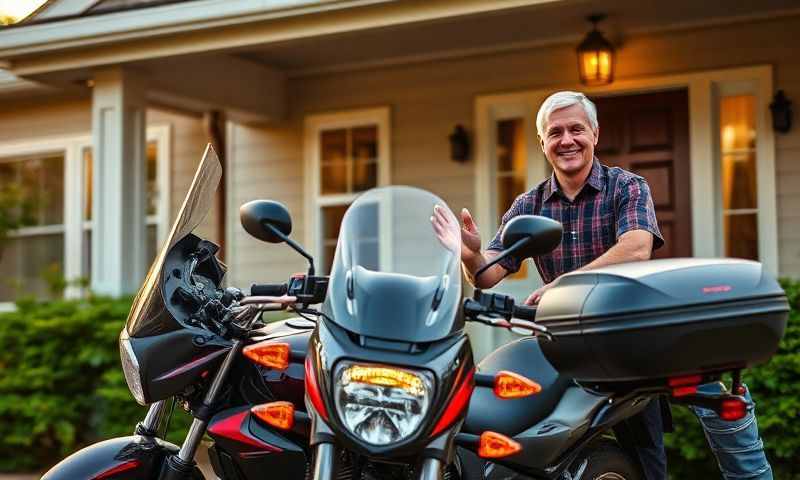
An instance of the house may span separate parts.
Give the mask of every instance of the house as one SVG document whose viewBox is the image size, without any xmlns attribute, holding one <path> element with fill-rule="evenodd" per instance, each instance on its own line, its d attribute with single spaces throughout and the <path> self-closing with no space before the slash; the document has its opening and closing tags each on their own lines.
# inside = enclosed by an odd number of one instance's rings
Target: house
<svg viewBox="0 0 800 480">
<path fill-rule="evenodd" d="M 455 211 L 465 206 L 473 212 L 487 242 L 512 198 L 549 175 L 535 132 L 535 116 L 542 99 L 557 89 L 583 90 L 598 101 L 601 129 L 598 156 L 607 162 L 626 166 L 648 178 L 667 245 L 661 256 L 737 256 L 761 260 L 770 272 L 784 276 L 800 276 L 800 131 L 775 132 L 770 106 L 779 90 L 796 103 L 800 95 L 800 63 L 795 52 L 800 10 L 794 0 L 742 0 L 723 2 L 614 0 L 279 0 L 257 2 L 242 0 L 51 0 L 25 21 L 0 32 L 0 179 L 23 182 L 41 193 L 36 224 L 15 233 L 0 262 L 2 277 L 19 279 L 29 291 L 44 291 L 38 271 L 56 261 L 67 278 L 87 277 L 96 292 L 119 294 L 135 291 L 179 206 L 207 140 L 215 143 L 224 161 L 225 176 L 218 202 L 201 229 L 222 246 L 232 285 L 280 279 L 305 268 L 304 260 L 283 246 L 266 245 L 248 236 L 239 224 L 237 206 L 254 198 L 271 198 L 284 202 L 292 211 L 295 238 L 316 255 L 323 271 L 330 262 L 344 209 L 362 189 L 402 183 L 427 189 L 442 197 Z M 598 27 L 616 46 L 613 83 L 590 87 L 580 85 L 575 47 L 591 28 L 585 18 L 598 11 L 608 16 Z M 506 281 L 501 289 L 522 297 L 539 282 L 530 267 Z M 450 138 L 458 124 L 469 133 L 469 160 L 452 160 Z M 11 300 L 14 290 L 2 285 L 0 301 Z"/>
</svg>

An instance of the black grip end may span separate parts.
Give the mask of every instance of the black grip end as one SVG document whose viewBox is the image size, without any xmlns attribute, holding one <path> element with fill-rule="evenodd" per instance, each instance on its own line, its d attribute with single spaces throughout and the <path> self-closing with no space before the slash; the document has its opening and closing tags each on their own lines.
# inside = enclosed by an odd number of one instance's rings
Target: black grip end
<svg viewBox="0 0 800 480">
<path fill-rule="evenodd" d="M 288 285 L 285 283 L 280 284 L 252 284 L 250 291 L 251 296 L 281 296 L 287 293 L 288 289 Z"/>
</svg>

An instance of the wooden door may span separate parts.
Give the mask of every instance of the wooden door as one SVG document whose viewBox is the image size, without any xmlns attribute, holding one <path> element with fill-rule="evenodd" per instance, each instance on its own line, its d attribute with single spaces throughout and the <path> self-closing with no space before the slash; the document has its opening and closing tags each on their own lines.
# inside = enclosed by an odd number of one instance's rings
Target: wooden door
<svg viewBox="0 0 800 480">
<path fill-rule="evenodd" d="M 688 91 L 682 90 L 644 94 L 592 98 L 598 109 L 599 141 L 595 151 L 601 163 L 626 169 L 644 177 L 650 186 L 659 226 L 666 244 L 655 252 L 654 258 L 687 257 L 692 255 L 688 126 Z"/>
</svg>

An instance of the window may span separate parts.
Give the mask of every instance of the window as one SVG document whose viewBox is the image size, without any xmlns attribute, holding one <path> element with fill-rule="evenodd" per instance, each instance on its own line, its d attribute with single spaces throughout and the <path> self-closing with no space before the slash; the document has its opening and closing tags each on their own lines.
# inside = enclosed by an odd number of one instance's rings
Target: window
<svg viewBox="0 0 800 480">
<path fill-rule="evenodd" d="M 92 171 L 91 138 L 86 135 L 13 144 L 0 145 L 0 202 L 16 194 L 15 207 L 24 211 L 22 227 L 9 233 L 9 238 L 0 245 L 0 297 L 0 303 L 13 301 L 23 295 L 31 295 L 44 299 L 56 298 L 63 293 L 67 296 L 81 295 L 81 286 L 89 277 L 90 271 L 92 216 Z M 148 261 L 155 257 L 157 246 L 166 236 L 168 227 L 168 178 L 169 126 L 147 128 L 147 195 Z"/>
<path fill-rule="evenodd" d="M 47 279 L 60 277 L 63 270 L 64 228 L 64 154 L 58 152 L 0 158 L 0 201 L 6 204 L 0 208 L 21 222 L 22 227 L 12 232 L 0 247 L 0 301 L 10 301 L 22 295 L 32 295 L 42 298 L 52 298 L 56 286 L 48 283 Z"/>
<path fill-rule="evenodd" d="M 389 146 L 389 115 L 388 108 L 375 109 L 309 116 L 306 120 L 306 141 L 307 163 L 309 170 L 310 212 L 307 244 L 316 246 L 317 264 L 321 272 L 328 273 L 332 264 L 341 222 L 347 208 L 360 192 L 379 186 L 388 184 Z"/>
<path fill-rule="evenodd" d="M 722 228 L 723 250 L 725 256 L 757 260 L 759 259 L 758 205 L 757 201 L 756 152 L 755 96 L 750 94 L 721 97 L 719 106 L 720 144 L 720 176 L 722 200 Z"/>
<path fill-rule="evenodd" d="M 497 121 L 496 169 L 495 175 L 496 181 L 496 216 L 499 225 L 501 218 L 512 204 L 515 198 L 526 191 L 527 179 L 527 150 L 523 118 L 511 118 Z M 519 271 L 509 276 L 510 279 L 518 279 L 527 278 L 528 260 L 522 263 Z"/>
</svg>

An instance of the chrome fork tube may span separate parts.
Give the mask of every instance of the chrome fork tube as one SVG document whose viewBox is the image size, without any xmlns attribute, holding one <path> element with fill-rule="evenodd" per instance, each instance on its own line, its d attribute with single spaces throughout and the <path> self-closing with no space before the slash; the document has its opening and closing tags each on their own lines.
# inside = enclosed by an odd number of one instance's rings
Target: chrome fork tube
<svg viewBox="0 0 800 480">
<path fill-rule="evenodd" d="M 334 478 L 335 460 L 335 446 L 331 443 L 318 443 L 315 448 L 315 455 L 313 475 L 313 480 L 331 480 Z"/>
<path fill-rule="evenodd" d="M 419 480 L 442 480 L 442 469 L 443 463 L 439 459 L 433 458 L 424 458 L 419 476 Z"/>
<path fill-rule="evenodd" d="M 151 404 L 142 425 L 146 432 L 157 432 L 167 411 L 167 400 L 162 400 Z"/>
<path fill-rule="evenodd" d="M 233 362 L 240 351 L 244 342 L 241 340 L 236 340 L 219 369 L 209 389 L 203 402 L 204 407 L 209 407 L 213 405 L 227 377 L 229 371 Z M 184 462 L 191 462 L 206 430 L 207 423 L 207 419 L 203 420 L 195 418 L 192 423 L 186 438 L 183 443 L 177 456 Z"/>
</svg>

